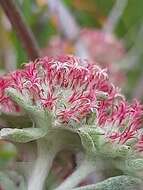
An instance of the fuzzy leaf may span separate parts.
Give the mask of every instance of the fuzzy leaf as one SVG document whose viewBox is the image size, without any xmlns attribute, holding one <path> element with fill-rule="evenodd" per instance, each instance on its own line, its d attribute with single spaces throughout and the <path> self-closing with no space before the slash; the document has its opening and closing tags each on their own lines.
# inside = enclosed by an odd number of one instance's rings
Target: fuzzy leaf
<svg viewBox="0 0 143 190">
<path fill-rule="evenodd" d="M 126 163 L 127 168 L 128 168 L 133 171 L 142 171 L 143 169 L 143 159 L 139 158 L 139 159 L 128 160 Z"/>
<path fill-rule="evenodd" d="M 95 153 L 99 150 L 103 143 L 105 143 L 103 137 L 102 139 L 103 133 L 104 132 L 100 129 L 96 127 L 91 127 L 85 126 L 85 128 L 83 127 L 78 129 L 78 133 L 81 138 L 81 141 L 83 146 L 87 152 L 88 153 L 97 154 Z"/>
<path fill-rule="evenodd" d="M 77 188 L 72 189 L 75 190 L 142 190 L 140 189 L 141 185 L 141 180 L 128 176 L 124 175 L 122 176 L 112 177 L 102 182 L 100 182 L 94 185 L 89 185 Z"/>
<path fill-rule="evenodd" d="M 118 161 L 115 162 L 116 167 L 123 171 L 125 173 L 130 175 L 135 176 L 142 178 L 143 164 L 143 159 L 141 158 L 136 158 L 138 159 L 133 158 L 131 159 L 130 157 L 130 159 Z"/>
<path fill-rule="evenodd" d="M 29 101 L 25 99 L 16 89 L 10 88 L 8 89 L 7 90 L 7 95 L 13 99 L 13 101 L 14 101 L 22 108 L 26 111 L 30 113 L 34 111 L 34 108 L 31 104 L 31 102 L 27 102 Z"/>
<path fill-rule="evenodd" d="M 117 143 L 116 147 L 113 143 L 111 143 L 105 138 L 104 137 L 104 132 L 99 128 L 95 126 L 94 127 L 84 126 L 86 127 L 79 128 L 78 131 L 80 138 L 81 136 L 81 141 L 83 146 L 87 152 L 88 153 L 90 153 L 94 155 L 97 154 L 102 156 L 103 157 L 110 157 L 114 158 L 119 157 L 126 157 L 130 152 L 131 151 L 130 146 L 124 145 L 118 145 Z"/>
<path fill-rule="evenodd" d="M 96 148 L 93 141 L 91 137 L 88 133 L 82 132 L 81 134 L 80 132 L 81 141 L 83 146 L 87 152 L 92 152 L 96 151 Z"/>
<path fill-rule="evenodd" d="M 3 139 L 12 141 L 16 142 L 25 143 L 38 139 L 46 135 L 47 133 L 46 131 L 40 128 L 33 128 L 19 129 L 15 128 L 15 129 L 8 128 L 4 128 L 0 131 L 0 135 L 1 139 Z"/>
<path fill-rule="evenodd" d="M 119 159 L 119 157 L 122 158 L 126 157 L 130 152 L 131 150 L 129 146 L 122 144 L 124 145 L 116 144 L 116 145 L 112 143 L 108 142 L 106 142 L 101 146 L 99 151 L 100 151 L 101 156 L 116 158 L 118 157 Z"/>
<path fill-rule="evenodd" d="M 24 109 L 29 116 L 36 125 L 38 127 L 44 128 L 46 131 L 46 129 L 48 130 L 52 125 L 52 115 L 46 110 L 44 110 L 36 106 L 34 106 L 27 100 L 16 90 L 12 88 L 9 88 L 7 91 L 8 96 L 10 96 L 20 107 Z"/>
</svg>

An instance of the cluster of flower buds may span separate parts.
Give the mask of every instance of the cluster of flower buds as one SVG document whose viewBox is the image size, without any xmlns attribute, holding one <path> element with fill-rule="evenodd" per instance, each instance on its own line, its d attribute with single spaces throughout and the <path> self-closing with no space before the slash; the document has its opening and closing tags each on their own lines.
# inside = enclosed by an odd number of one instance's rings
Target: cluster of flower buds
<svg viewBox="0 0 143 190">
<path fill-rule="evenodd" d="M 106 33 L 100 30 L 84 29 L 80 32 L 79 41 L 85 42 L 84 43 L 88 52 L 89 57 L 87 58 L 94 62 L 98 63 L 99 66 L 103 68 L 107 68 L 108 69 L 108 73 L 112 76 L 109 78 L 113 81 L 112 82 L 118 85 L 122 85 L 125 80 L 125 76 L 118 63 L 115 63 L 123 59 L 125 55 L 125 49 L 122 41 L 116 38 L 112 34 Z M 63 39 L 58 36 L 55 36 L 49 41 L 48 48 L 43 49 L 43 55 L 54 56 L 75 53 L 76 49 L 73 42 L 72 44 L 69 40 Z"/>
<path fill-rule="evenodd" d="M 125 76 L 123 71 L 121 70 L 119 65 L 118 62 L 124 58 L 125 54 L 125 49 L 122 41 L 118 39 L 113 35 L 109 33 L 100 30 L 84 29 L 81 32 L 80 37 L 81 41 L 83 41 L 89 51 L 88 52 L 91 60 L 94 62 L 96 61 L 100 67 L 105 68 L 105 67 L 108 68 L 108 72 L 113 83 L 114 83 L 120 86 L 121 84 L 121 87 L 124 81 L 125 83 Z"/>
<path fill-rule="evenodd" d="M 81 32 L 80 38 L 85 42 L 88 49 L 89 49 L 90 57 L 94 60 L 95 60 L 104 66 L 104 64 L 111 63 L 115 62 L 123 58 L 125 54 L 125 50 L 122 41 L 121 41 L 113 36 L 112 34 L 104 32 L 105 31 L 97 30 L 87 29 L 83 29 Z"/>
<path fill-rule="evenodd" d="M 48 110 L 53 115 L 56 122 L 68 128 L 85 128 L 89 125 L 100 128 L 102 131 L 102 136 L 109 142 L 117 144 L 123 144 L 132 146 L 136 152 L 136 150 L 140 152 L 143 151 L 143 135 L 142 131 L 143 117 L 143 105 L 141 105 L 135 100 L 131 105 L 127 102 L 122 94 L 120 94 L 120 90 L 113 85 L 109 80 L 105 69 L 102 69 L 95 65 L 91 64 L 86 60 L 82 60 L 79 58 L 72 56 L 61 56 L 56 58 L 50 57 L 44 57 L 25 65 L 23 69 L 18 70 L 0 78 L 0 108 L 1 112 L 16 112 L 21 113 L 22 109 L 9 97 L 7 93 L 10 88 L 14 89 L 26 100 L 28 104 L 35 107 L 40 110 Z M 83 65 L 88 65 L 85 67 L 81 66 Z"/>
</svg>

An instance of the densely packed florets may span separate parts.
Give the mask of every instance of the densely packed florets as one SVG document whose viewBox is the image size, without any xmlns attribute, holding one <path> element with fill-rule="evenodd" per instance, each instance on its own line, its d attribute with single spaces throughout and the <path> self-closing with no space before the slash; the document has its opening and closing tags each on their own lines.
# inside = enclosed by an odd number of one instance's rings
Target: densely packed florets
<svg viewBox="0 0 143 190">
<path fill-rule="evenodd" d="M 85 46 L 87 51 L 88 57 L 88 59 L 92 60 L 94 62 L 92 63 L 97 62 L 99 66 L 103 68 L 105 67 L 108 69 L 108 73 L 111 75 L 110 78 L 112 82 L 118 85 L 123 85 L 121 84 L 125 83 L 125 77 L 126 79 L 124 72 L 120 69 L 120 65 L 115 63 L 121 60 L 125 57 L 125 48 L 123 42 L 115 37 L 114 35 L 104 32 L 102 30 L 82 29 L 80 33 L 79 38 L 79 42 L 83 43 Z M 74 47 L 74 43 L 67 40 L 58 36 L 54 36 L 49 42 L 48 48 L 42 50 L 43 54 L 44 55 L 57 56 L 65 54 L 74 53 L 76 49 L 76 47 Z"/>
<path fill-rule="evenodd" d="M 15 88 L 27 101 L 30 105 L 35 106 L 39 109 L 48 110 L 54 115 L 55 120 L 68 126 L 73 122 L 81 127 L 88 123 L 88 120 L 94 112 L 95 116 L 92 125 L 102 128 L 104 136 L 110 141 L 122 144 L 128 144 L 131 140 L 135 141 L 133 145 L 141 152 L 143 149 L 143 140 L 142 129 L 141 129 L 143 121 L 143 106 L 136 101 L 131 104 L 127 103 L 117 87 L 116 89 L 108 78 L 108 76 L 105 69 L 101 69 L 97 66 L 89 63 L 85 60 L 80 59 L 72 56 L 64 56 L 56 58 L 48 57 L 41 58 L 24 66 L 23 70 L 18 70 L 0 78 L 0 108 L 2 112 L 21 112 L 21 110 L 17 104 L 7 95 L 7 88 Z M 86 67 L 81 65 L 87 65 Z"/>
</svg>

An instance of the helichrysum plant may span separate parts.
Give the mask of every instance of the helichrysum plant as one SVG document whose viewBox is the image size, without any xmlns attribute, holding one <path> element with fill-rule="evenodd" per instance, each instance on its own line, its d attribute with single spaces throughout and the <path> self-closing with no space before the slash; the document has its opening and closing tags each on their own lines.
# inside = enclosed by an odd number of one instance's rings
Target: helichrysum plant
<svg viewBox="0 0 143 190">
<path fill-rule="evenodd" d="M 15 186 L 15 189 L 30 190 L 45 190 L 50 188 L 45 184 L 54 159 L 58 152 L 66 148 L 78 151 L 83 153 L 84 157 L 80 164 L 66 180 L 54 189 L 59 190 L 68 190 L 72 189 L 77 190 L 128 190 L 141 189 L 141 185 L 143 177 L 143 134 L 142 130 L 143 118 L 143 106 L 136 100 L 132 103 L 128 103 L 120 92 L 119 88 L 115 87 L 110 81 L 107 74 L 106 69 L 102 69 L 92 63 L 73 56 L 62 56 L 54 58 L 50 57 L 40 58 L 33 62 L 25 64 L 24 68 L 8 74 L 0 78 L 0 105 L 1 117 L 5 119 L 8 124 L 12 124 L 12 128 L 4 128 L 0 130 L 0 138 L 17 143 L 24 143 L 28 144 L 32 141 L 37 143 L 37 159 L 33 161 L 32 167 L 26 177 L 26 185 Z M 119 172 L 120 174 L 95 184 L 81 187 L 77 187 L 79 183 L 87 177 L 91 172 L 102 170 L 103 168 L 106 170 L 113 168 Z M 8 118 L 17 118 L 15 122 L 8 121 Z M 22 118 L 26 118 L 23 123 Z M 20 126 L 17 126 L 18 122 Z"/>
</svg>

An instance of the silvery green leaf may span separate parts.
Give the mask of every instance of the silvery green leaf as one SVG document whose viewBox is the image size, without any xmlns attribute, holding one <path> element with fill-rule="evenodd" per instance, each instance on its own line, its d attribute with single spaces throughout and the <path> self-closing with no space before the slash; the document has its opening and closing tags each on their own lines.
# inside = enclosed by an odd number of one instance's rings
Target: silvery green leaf
<svg viewBox="0 0 143 190">
<path fill-rule="evenodd" d="M 29 101 L 25 99 L 25 97 L 21 95 L 18 91 L 12 88 L 9 88 L 7 91 L 8 96 L 10 96 L 19 106 L 25 110 L 25 111 L 36 125 L 38 127 L 44 128 L 46 131 L 46 129 L 48 130 L 52 125 L 52 119 L 53 119 L 51 114 L 46 110 L 43 110 L 42 108 L 35 106 L 32 105 Z"/>
<path fill-rule="evenodd" d="M 131 159 L 126 161 L 126 166 L 129 170 L 136 171 L 143 171 L 143 159 L 141 158 L 137 158 L 139 159 Z"/>
<path fill-rule="evenodd" d="M 89 185 L 77 188 L 71 189 L 74 190 L 141 190 L 141 185 L 142 183 L 140 179 L 124 175 L 120 176 L 114 177 L 112 177 L 108 179 L 98 183 L 94 185 Z"/>
<path fill-rule="evenodd" d="M 96 149 L 94 143 L 92 139 L 88 133 L 81 133 L 80 135 L 82 144 L 86 151 L 88 152 L 91 151 L 89 152 L 94 152 Z"/>
<path fill-rule="evenodd" d="M 95 126 L 93 127 L 89 127 L 88 125 L 78 129 L 78 132 L 81 138 L 81 139 L 83 146 L 86 150 L 86 151 L 91 153 L 94 154 L 92 155 L 97 154 L 104 157 L 110 157 L 114 158 L 119 157 L 126 157 L 130 152 L 131 151 L 130 146 L 117 144 L 109 142 L 107 138 L 104 136 L 104 132 L 102 129 Z"/>
<path fill-rule="evenodd" d="M 141 170 L 142 172 L 143 168 L 143 159 L 141 158 L 133 158 L 135 157 L 131 158 L 133 157 L 129 158 L 125 160 L 119 160 L 115 161 L 116 166 L 119 166 L 117 167 L 123 170 L 134 171 L 140 171 Z"/>
<path fill-rule="evenodd" d="M 12 98 L 12 100 L 16 102 L 19 106 L 28 112 L 29 112 L 29 113 L 34 111 L 34 108 L 29 100 L 29 103 L 28 100 L 27 101 L 23 95 L 22 97 L 22 94 L 15 89 L 11 88 L 8 88 L 7 91 L 7 95 Z"/>
<path fill-rule="evenodd" d="M 105 142 L 100 148 L 100 154 L 108 157 L 117 158 L 115 157 L 119 158 L 120 156 L 120 158 L 127 157 L 127 155 L 129 155 L 131 150 L 129 146 L 125 145 L 122 145 L 109 142 Z"/>
<path fill-rule="evenodd" d="M 11 99 L 12 97 L 12 100 L 16 102 L 22 109 L 26 111 L 26 114 L 27 112 L 29 116 L 35 116 L 35 118 L 38 114 L 39 116 L 41 115 L 40 111 L 42 110 L 38 109 L 40 110 L 37 110 L 35 105 L 34 107 L 31 102 L 29 100 L 25 99 L 25 97 L 15 89 L 11 88 L 7 89 L 7 94 Z"/>
<path fill-rule="evenodd" d="M 83 146 L 87 152 L 97 153 L 96 152 L 96 151 L 99 145 L 99 140 L 102 135 L 102 130 L 101 130 L 97 128 L 85 126 L 85 127 L 80 128 L 78 129 L 78 133 L 81 138 L 81 141 Z"/>
<path fill-rule="evenodd" d="M 141 158 L 129 158 L 129 159 L 116 162 L 115 163 L 117 168 L 118 168 L 124 172 L 124 173 L 134 176 L 141 177 L 139 178 L 143 179 L 142 175 L 143 167 L 143 159 Z"/>
<path fill-rule="evenodd" d="M 81 140 L 83 146 L 87 152 L 92 152 L 96 151 L 96 148 L 93 141 L 91 136 L 87 133 L 85 132 L 81 132 L 83 133 L 79 133 Z"/>
<path fill-rule="evenodd" d="M 47 133 L 46 131 L 40 128 L 30 128 L 20 129 L 14 128 L 16 129 L 8 128 L 3 128 L 0 132 L 0 138 L 3 139 L 12 141 L 17 142 L 24 143 L 32 141 L 40 138 L 46 135 Z"/>
</svg>

